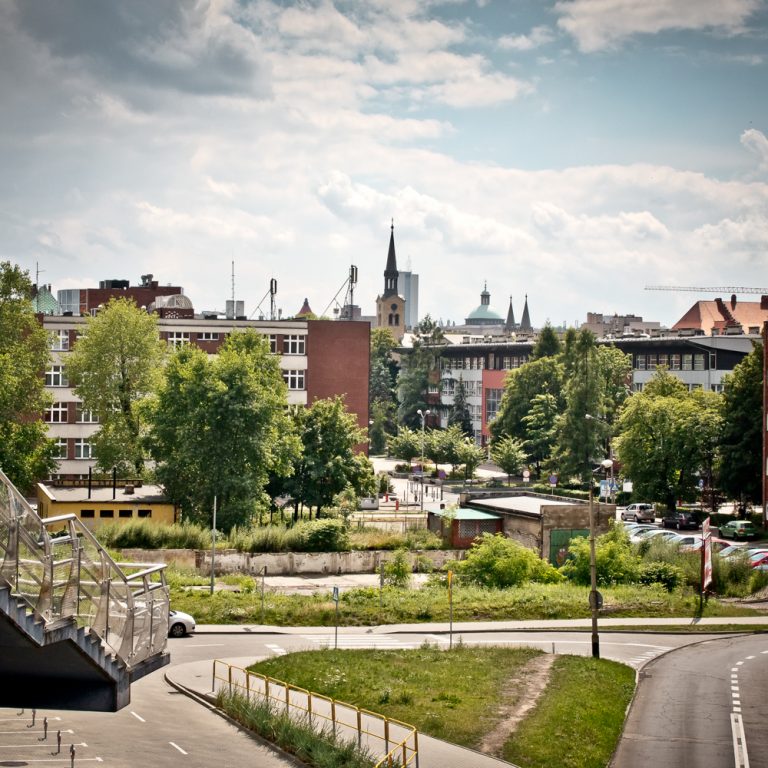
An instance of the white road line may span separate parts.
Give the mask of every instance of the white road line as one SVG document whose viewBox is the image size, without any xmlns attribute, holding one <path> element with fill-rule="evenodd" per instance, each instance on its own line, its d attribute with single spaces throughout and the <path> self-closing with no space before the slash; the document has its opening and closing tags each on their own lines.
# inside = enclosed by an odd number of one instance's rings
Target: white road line
<svg viewBox="0 0 768 768">
<path fill-rule="evenodd" d="M 288 651 L 278 645 L 272 644 L 265 644 L 265 647 L 271 651 L 276 655 L 287 655 Z"/>
<path fill-rule="evenodd" d="M 768 654 L 768 650 L 765 650 L 760 653 L 762 654 Z"/>
<path fill-rule="evenodd" d="M 168 743 L 172 746 L 182 754 L 187 755 L 188 753 L 176 744 L 174 742 L 170 742 Z"/>
<path fill-rule="evenodd" d="M 746 657 L 746 660 L 751 660 L 755 658 L 754 654 Z"/>
<path fill-rule="evenodd" d="M 744 664 L 744 661 L 740 661 L 736 663 L 738 667 L 739 666 L 740 666 Z"/>
<path fill-rule="evenodd" d="M 22 733 L 22 731 L 15 730 L 13 731 L 0 731 L 0 735 L 4 735 Z M 67 733 L 72 734 L 75 732 L 74 731 L 70 729 L 66 730 L 61 729 L 62 734 L 63 733 Z M 48 730 L 52 733 L 54 731 L 51 729 Z"/>
<path fill-rule="evenodd" d="M 147 721 L 135 712 L 131 711 L 131 714 L 138 720 L 143 723 Z"/>
<path fill-rule="evenodd" d="M 49 743 L 38 743 L 34 744 L 12 745 L 4 744 L 0 745 L 0 749 L 14 748 L 15 749 L 38 748 L 45 748 L 50 749 L 52 745 Z M 73 746 L 79 746 L 85 747 L 89 746 L 85 743 L 80 743 Z"/>
<path fill-rule="evenodd" d="M 220 647 L 224 645 L 223 643 L 211 643 L 209 644 L 194 644 L 195 649 L 196 648 L 215 647 Z"/>
<path fill-rule="evenodd" d="M 71 760 L 69 756 L 65 757 L 55 757 L 39 759 L 35 759 L 25 758 L 23 762 L 24 764 L 39 763 L 60 763 L 65 762 L 70 765 Z M 103 761 L 102 757 L 86 758 L 76 757 L 77 766 L 84 762 L 97 762 L 102 763 Z"/>
<path fill-rule="evenodd" d="M 749 768 L 749 762 L 745 738 L 742 718 L 740 714 L 735 712 L 731 714 L 731 722 L 735 763 L 736 768 Z"/>
</svg>

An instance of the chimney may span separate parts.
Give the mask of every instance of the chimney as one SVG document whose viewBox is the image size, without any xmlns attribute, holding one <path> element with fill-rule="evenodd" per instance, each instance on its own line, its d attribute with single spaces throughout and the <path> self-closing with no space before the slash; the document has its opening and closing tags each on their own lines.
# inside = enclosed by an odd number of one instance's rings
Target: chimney
<svg viewBox="0 0 768 768">
<path fill-rule="evenodd" d="M 126 484 L 124 490 L 124 494 L 126 495 L 130 495 L 134 494 L 134 486 L 131 484 Z"/>
<path fill-rule="evenodd" d="M 763 310 L 768 310 L 768 295 L 762 295 L 761 298 L 760 305 L 760 309 Z"/>
<path fill-rule="evenodd" d="M 731 309 L 733 310 L 736 308 L 737 300 L 736 294 L 732 294 L 730 299 Z"/>
</svg>

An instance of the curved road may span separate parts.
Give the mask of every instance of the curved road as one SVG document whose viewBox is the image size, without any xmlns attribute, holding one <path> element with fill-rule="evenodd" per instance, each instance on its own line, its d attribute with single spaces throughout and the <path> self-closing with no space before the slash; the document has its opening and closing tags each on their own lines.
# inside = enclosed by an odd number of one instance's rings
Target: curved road
<svg viewBox="0 0 768 768">
<path fill-rule="evenodd" d="M 35 724 L 31 728 L 31 711 L 0 710 L 0 765 L 70 764 L 69 745 L 75 744 L 77 766 L 83 763 L 128 768 L 182 765 L 193 768 L 208 768 L 212 765 L 257 765 L 261 768 L 281 768 L 292 764 L 201 705 L 176 692 L 165 682 L 162 669 L 133 685 L 131 705 L 117 713 L 38 712 Z M 168 641 L 173 665 L 215 658 L 250 657 L 256 658 L 303 649 L 334 645 L 333 629 L 296 628 L 282 633 L 259 633 L 243 627 L 232 627 L 222 631 L 200 626 L 197 636 Z M 605 633 L 601 635 L 601 655 L 638 667 L 669 650 L 702 639 L 680 634 Z M 469 644 L 523 644 L 561 653 L 590 654 L 590 635 L 577 632 L 528 632 L 498 631 L 456 633 L 453 640 Z M 338 647 L 417 648 L 424 640 L 448 647 L 448 634 L 412 631 L 404 633 L 345 628 L 339 630 Z M 62 752 L 56 755 L 56 731 L 62 730 Z M 658 765 L 706 765 L 662 760 Z M 43 739 L 43 717 L 48 717 L 48 738 Z M 211 688 L 208 679 L 201 680 L 201 689 Z"/>
<path fill-rule="evenodd" d="M 640 682 L 612 768 L 646 768 L 650 765 L 680 768 L 742 768 L 768 766 L 768 732 L 765 725 L 768 714 L 768 640 L 762 635 L 708 640 L 658 658 L 643 669 Z"/>
</svg>

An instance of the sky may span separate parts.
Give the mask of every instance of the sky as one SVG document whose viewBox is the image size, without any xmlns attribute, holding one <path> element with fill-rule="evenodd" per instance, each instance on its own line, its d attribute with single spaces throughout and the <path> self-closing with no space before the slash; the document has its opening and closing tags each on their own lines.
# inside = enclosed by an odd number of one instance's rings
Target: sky
<svg viewBox="0 0 768 768">
<path fill-rule="evenodd" d="M 359 269 L 354 302 L 371 315 L 382 286 L 392 220 L 399 267 L 420 274 L 419 314 L 460 323 L 478 303 L 486 280 L 493 308 L 504 316 L 511 300 L 518 320 L 527 294 L 532 324 L 581 324 L 588 312 L 634 314 L 671 326 L 697 299 L 714 299 L 719 293 L 645 290 L 647 285 L 768 288 L 768 0 L 197 0 L 0 0 L 0 258 L 20 265 L 55 291 L 151 274 L 162 284 L 182 285 L 197 311 L 222 310 L 233 293 L 250 317 L 269 310 L 269 282 L 277 279 L 277 305 L 287 317 L 298 312 L 306 296 L 315 314 L 329 314 L 353 264 Z"/>
</svg>

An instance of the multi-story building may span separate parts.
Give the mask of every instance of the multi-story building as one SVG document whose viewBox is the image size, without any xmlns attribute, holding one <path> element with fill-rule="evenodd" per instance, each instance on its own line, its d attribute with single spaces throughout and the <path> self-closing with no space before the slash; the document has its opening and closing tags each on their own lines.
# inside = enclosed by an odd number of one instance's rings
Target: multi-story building
<svg viewBox="0 0 768 768">
<path fill-rule="evenodd" d="M 356 415 L 359 427 L 368 427 L 368 403 L 370 324 L 361 322 L 299 319 L 287 320 L 248 320 L 240 316 L 228 318 L 214 314 L 195 316 L 188 298 L 179 293 L 156 297 L 146 303 L 152 309 L 157 306 L 159 336 L 171 347 L 186 344 L 194 344 L 210 354 L 215 354 L 229 334 L 251 328 L 266 336 L 272 352 L 279 356 L 283 377 L 288 387 L 288 404 L 308 406 L 316 399 L 344 395 L 348 411 Z M 86 317 L 71 310 L 66 313 L 40 315 L 41 321 L 51 337 L 51 362 L 45 373 L 45 385 L 53 397 L 53 404 L 45 413 L 50 437 L 57 442 L 59 453 L 58 479 L 85 477 L 93 463 L 91 440 L 100 427 L 93 414 L 83 407 L 66 377 L 66 358 L 85 326 Z M 103 304 L 115 295 L 126 295 L 125 289 L 119 286 L 112 295 L 97 293 L 98 304 Z M 92 307 L 87 300 L 80 308 L 87 315 Z"/>
</svg>

